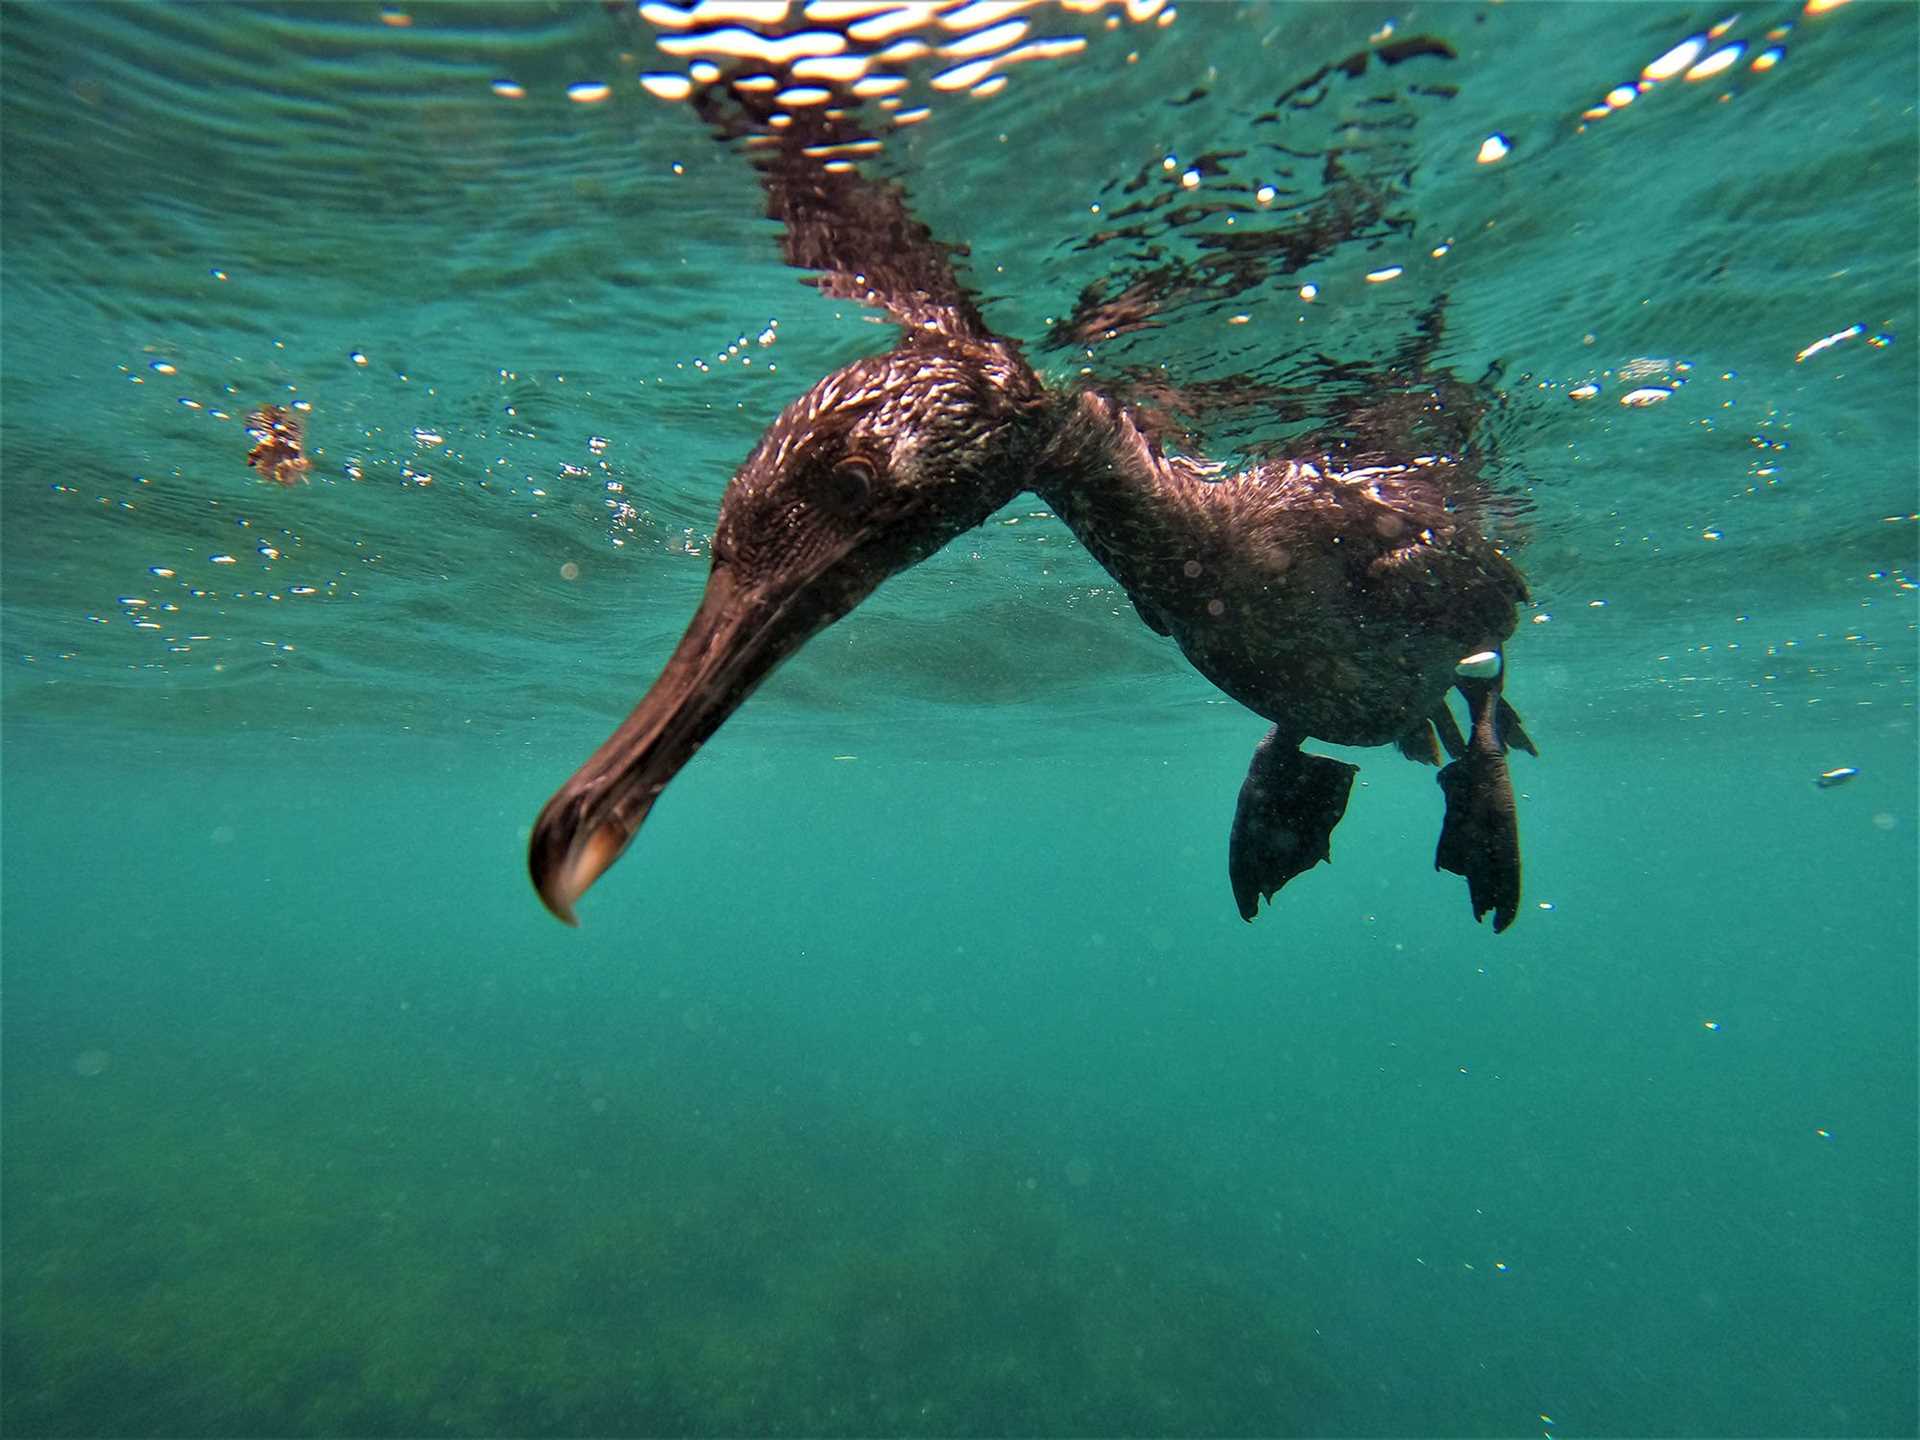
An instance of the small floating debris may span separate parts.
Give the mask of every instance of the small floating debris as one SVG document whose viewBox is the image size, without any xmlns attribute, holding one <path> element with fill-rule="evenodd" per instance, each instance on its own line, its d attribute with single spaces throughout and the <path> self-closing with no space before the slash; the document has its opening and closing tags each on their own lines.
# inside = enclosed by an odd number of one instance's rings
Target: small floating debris
<svg viewBox="0 0 1920 1440">
<path fill-rule="evenodd" d="M 1687 82 L 1697 82 L 1720 74 L 1738 62 L 1745 50 L 1744 42 L 1735 42 L 1721 48 L 1689 69 L 1684 77 Z"/>
<path fill-rule="evenodd" d="M 1642 77 L 1648 81 L 1660 82 L 1673 78 L 1690 68 L 1705 49 L 1706 37 L 1695 35 L 1683 41 L 1643 68 Z"/>
<path fill-rule="evenodd" d="M 284 486 L 307 482 L 307 473 L 311 468 L 311 461 L 305 456 L 301 420 L 283 407 L 269 404 L 259 407 L 247 417 L 247 433 L 255 442 L 247 457 L 248 466 L 260 471 L 262 479 Z"/>
<path fill-rule="evenodd" d="M 1856 767 L 1847 766 L 1831 769 L 1822 773 L 1815 781 L 1818 788 L 1824 789 L 1835 788 L 1853 780 L 1860 773 Z"/>
<path fill-rule="evenodd" d="M 1498 651 L 1481 651 L 1463 658 L 1455 666 L 1456 675 L 1462 678 L 1491 679 L 1499 676 L 1501 668 L 1501 657 Z"/>
<path fill-rule="evenodd" d="M 1864 325 L 1855 323 L 1812 342 L 1797 353 L 1795 357 L 1796 363 L 1802 363 L 1813 356 L 1846 340 L 1857 337 L 1864 333 Z"/>
<path fill-rule="evenodd" d="M 640 85 L 650 94 L 665 100 L 685 100 L 692 94 L 693 80 L 688 76 L 663 72 L 649 72 L 639 75 Z"/>
<path fill-rule="evenodd" d="M 1635 389 L 1621 396 L 1620 404 L 1627 407 L 1642 408 L 1656 405 L 1671 397 L 1673 390 L 1659 386 L 1652 386 Z"/>
</svg>

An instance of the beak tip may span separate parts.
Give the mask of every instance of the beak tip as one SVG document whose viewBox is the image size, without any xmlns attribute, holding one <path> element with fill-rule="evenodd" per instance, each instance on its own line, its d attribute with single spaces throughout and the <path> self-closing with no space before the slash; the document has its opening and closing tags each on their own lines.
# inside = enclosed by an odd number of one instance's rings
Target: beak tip
<svg viewBox="0 0 1920 1440">
<path fill-rule="evenodd" d="M 558 882 L 559 876 L 551 873 L 542 875 L 536 867 L 533 877 L 535 890 L 544 908 L 555 918 L 568 926 L 578 928 L 578 919 L 573 902 L 578 896 L 566 894 Z"/>
<path fill-rule="evenodd" d="M 613 824 L 603 824 L 581 842 L 556 844 L 548 832 L 537 827 L 535 843 L 528 859 L 533 883 L 543 905 L 557 919 L 573 929 L 580 926 L 574 904 L 625 848 L 631 832 Z"/>
</svg>

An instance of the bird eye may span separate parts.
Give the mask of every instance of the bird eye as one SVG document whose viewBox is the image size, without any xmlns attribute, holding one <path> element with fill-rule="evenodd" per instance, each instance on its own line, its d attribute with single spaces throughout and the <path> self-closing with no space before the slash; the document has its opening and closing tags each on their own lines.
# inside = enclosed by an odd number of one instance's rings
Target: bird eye
<svg viewBox="0 0 1920 1440">
<path fill-rule="evenodd" d="M 823 506 L 837 513 L 849 513 L 863 507 L 871 494 L 877 473 L 875 465 L 865 456 L 857 453 L 843 456 L 820 472 L 814 489 L 816 497 Z"/>
</svg>

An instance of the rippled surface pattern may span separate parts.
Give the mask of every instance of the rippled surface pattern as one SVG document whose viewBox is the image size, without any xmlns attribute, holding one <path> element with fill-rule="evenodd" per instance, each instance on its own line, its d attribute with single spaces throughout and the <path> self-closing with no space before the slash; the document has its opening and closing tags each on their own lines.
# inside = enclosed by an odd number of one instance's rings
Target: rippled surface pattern
<svg viewBox="0 0 1920 1440">
<path fill-rule="evenodd" d="M 1912 1434 L 1916 1424 L 1916 602 L 1920 585 L 1916 11 L 1906 4 L 1574 5 L 816 4 L 9 5 L 0 20 L 0 540 L 5 770 L 0 1424 L 17 1434 Z M 1370 750 L 1332 857 L 1244 927 L 1226 893 L 1225 829 L 1260 723 L 1213 692 L 1032 495 L 898 579 L 800 653 L 701 754 L 567 933 L 539 909 L 521 859 L 533 814 L 652 681 L 702 591 L 719 492 L 781 405 L 894 332 L 786 267 L 750 158 L 689 103 L 720 75 L 794 114 L 851 85 L 868 130 L 823 160 L 898 180 L 1000 332 L 1058 383 L 1085 376 L 1165 408 L 1216 459 L 1270 454 L 1355 401 L 1416 335 L 1495 398 L 1484 446 L 1499 535 L 1531 581 L 1507 685 L 1543 755 L 1514 759 L 1528 869 L 1521 920 L 1496 941 L 1431 862 L 1440 809 L 1430 773 Z"/>
</svg>

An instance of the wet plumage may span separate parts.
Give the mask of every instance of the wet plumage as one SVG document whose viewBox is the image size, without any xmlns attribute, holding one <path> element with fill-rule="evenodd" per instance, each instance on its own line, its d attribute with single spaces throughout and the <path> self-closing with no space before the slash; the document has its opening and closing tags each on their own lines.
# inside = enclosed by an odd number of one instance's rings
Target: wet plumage
<svg viewBox="0 0 1920 1440">
<path fill-rule="evenodd" d="M 1242 917 L 1328 854 L 1357 767 L 1298 749 L 1306 739 L 1349 745 L 1396 744 L 1408 757 L 1439 763 L 1446 810 L 1435 864 L 1467 877 L 1473 909 L 1503 930 L 1518 912 L 1519 858 L 1506 740 L 1532 748 L 1502 697 L 1501 649 L 1527 591 L 1518 571 L 1482 532 L 1477 477 L 1462 455 L 1415 447 L 1415 436 L 1471 431 L 1466 388 L 1446 375 L 1416 376 L 1363 406 L 1375 434 L 1402 437 L 1404 451 L 1311 445 L 1235 472 L 1164 446 L 1165 428 L 1122 396 L 1093 384 L 1048 385 L 1012 340 L 992 334 L 952 268 L 951 253 L 912 218 L 898 187 L 822 168 L 805 151 L 841 124 L 830 110 L 760 156 L 772 216 L 782 222 L 785 255 L 827 293 L 884 308 L 904 331 L 894 348 L 831 373 L 776 417 L 722 496 L 707 592 L 664 673 L 630 717 L 549 803 L 535 827 L 529 864 L 542 898 L 560 917 L 626 847 L 667 782 L 772 669 L 885 581 L 975 526 L 1024 490 L 1038 493 L 1125 590 L 1147 625 L 1174 640 L 1202 675 L 1274 727 L 1256 749 L 1229 834 L 1229 880 Z M 1445 706 L 1451 688 L 1467 701 L 1464 735 Z M 1492 665 L 1460 666 L 1465 657 L 1486 653 Z"/>
</svg>

